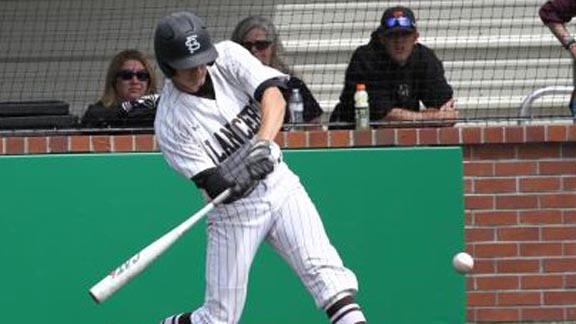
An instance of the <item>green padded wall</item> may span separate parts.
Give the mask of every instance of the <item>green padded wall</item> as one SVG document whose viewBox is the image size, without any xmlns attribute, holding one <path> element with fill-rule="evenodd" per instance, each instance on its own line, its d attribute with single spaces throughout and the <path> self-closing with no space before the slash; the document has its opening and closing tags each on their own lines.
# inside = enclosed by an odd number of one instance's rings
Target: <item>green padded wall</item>
<svg viewBox="0 0 576 324">
<path fill-rule="evenodd" d="M 115 154 L 8 156 L 0 157 L 0 238 L 1 282 L 0 307 L 5 323 L 14 323 L 22 320 L 64 324 L 135 324 L 156 323 L 170 314 L 195 309 L 203 300 L 205 223 L 199 223 L 146 271 L 101 305 L 96 305 L 88 295 L 88 289 L 127 258 L 198 210 L 203 204 L 195 186 L 171 170 L 158 153 L 148 154 Z M 460 148 L 419 148 L 415 149 L 358 149 L 285 151 L 285 159 L 300 176 L 321 213 L 332 242 L 339 250 L 346 264 L 356 272 L 360 282 L 359 298 L 370 323 L 418 324 L 465 323 L 465 278 L 451 269 L 451 256 L 464 248 L 462 157 Z M 264 244 L 254 263 L 246 308 L 241 323 L 284 323 L 288 324 L 328 323 L 323 313 L 315 309 L 312 299 L 286 264 Z"/>
</svg>

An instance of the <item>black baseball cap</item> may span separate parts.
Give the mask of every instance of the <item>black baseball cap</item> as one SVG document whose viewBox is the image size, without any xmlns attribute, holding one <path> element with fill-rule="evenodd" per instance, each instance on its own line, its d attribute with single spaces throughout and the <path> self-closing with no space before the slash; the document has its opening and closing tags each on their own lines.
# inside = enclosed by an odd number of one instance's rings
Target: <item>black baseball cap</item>
<svg viewBox="0 0 576 324">
<path fill-rule="evenodd" d="M 398 32 L 411 32 L 416 31 L 416 20 L 414 14 L 412 10 L 406 7 L 400 6 L 392 7 L 385 10 L 382 16 L 381 20 L 381 24 L 376 31 L 383 34 L 388 34 Z"/>
</svg>

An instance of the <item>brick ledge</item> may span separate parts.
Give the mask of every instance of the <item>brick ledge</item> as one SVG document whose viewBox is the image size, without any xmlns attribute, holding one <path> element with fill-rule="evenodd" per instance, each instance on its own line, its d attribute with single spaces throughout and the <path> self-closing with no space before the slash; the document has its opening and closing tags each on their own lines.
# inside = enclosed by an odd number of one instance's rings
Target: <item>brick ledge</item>
<svg viewBox="0 0 576 324">
<path fill-rule="evenodd" d="M 396 128 L 376 129 L 363 131 L 345 130 L 323 131 L 296 131 L 280 133 L 276 140 L 282 148 L 333 148 L 356 147 L 389 146 L 444 146 L 467 145 L 498 144 L 536 143 L 549 142 L 576 142 L 576 125 L 570 124 L 563 125 L 555 124 L 548 125 L 525 125 L 481 126 L 438 128 Z M 96 135 L 72 135 L 34 136 L 14 136 L 0 137 L 0 155 L 41 154 L 66 153 L 135 152 L 149 152 L 158 150 L 153 134 L 113 135 L 100 134 Z"/>
</svg>

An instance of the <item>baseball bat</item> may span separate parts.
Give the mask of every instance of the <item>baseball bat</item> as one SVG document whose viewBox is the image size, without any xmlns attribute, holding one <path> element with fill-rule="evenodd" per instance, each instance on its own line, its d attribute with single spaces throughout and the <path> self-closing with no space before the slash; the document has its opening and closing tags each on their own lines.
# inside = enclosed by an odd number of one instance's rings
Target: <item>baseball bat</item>
<svg viewBox="0 0 576 324">
<path fill-rule="evenodd" d="M 89 293 L 96 303 L 102 303 L 119 289 L 144 270 L 158 257 L 162 254 L 195 224 L 216 206 L 225 200 L 230 194 L 231 189 L 227 189 L 198 211 L 183 222 L 141 250 L 123 263 L 90 289 Z"/>
</svg>

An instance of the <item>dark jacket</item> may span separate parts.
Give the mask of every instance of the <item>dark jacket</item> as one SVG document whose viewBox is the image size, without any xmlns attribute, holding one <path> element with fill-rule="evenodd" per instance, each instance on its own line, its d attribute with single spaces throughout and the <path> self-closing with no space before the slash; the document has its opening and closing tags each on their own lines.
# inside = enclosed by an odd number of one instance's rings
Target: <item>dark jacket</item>
<svg viewBox="0 0 576 324">
<path fill-rule="evenodd" d="M 331 116 L 331 122 L 338 122 L 353 123 L 355 119 L 354 112 L 354 96 L 356 84 L 364 83 L 369 96 L 370 116 L 370 121 L 378 121 L 385 117 L 392 108 L 400 108 L 418 111 L 420 106 L 420 100 L 427 107 L 439 107 L 453 97 L 453 91 L 445 77 L 445 73 L 442 63 L 431 49 L 421 44 L 417 44 L 405 65 L 401 67 L 392 60 L 381 43 L 373 37 L 367 45 L 359 46 L 354 52 L 346 71 L 344 88 L 340 96 L 340 100 Z M 350 128 L 354 126 L 350 125 L 336 128 Z"/>
<path fill-rule="evenodd" d="M 576 1 L 572 0 L 549 0 L 539 8 L 539 14 L 541 19 L 544 24 L 555 23 L 565 24 L 571 20 L 576 14 Z"/>
<path fill-rule="evenodd" d="M 153 127 L 156 113 L 156 103 L 147 105 L 140 105 L 136 104 L 128 111 L 118 105 L 106 108 L 100 100 L 94 104 L 89 105 L 81 120 L 81 126 L 85 128 L 136 128 Z"/>
</svg>

